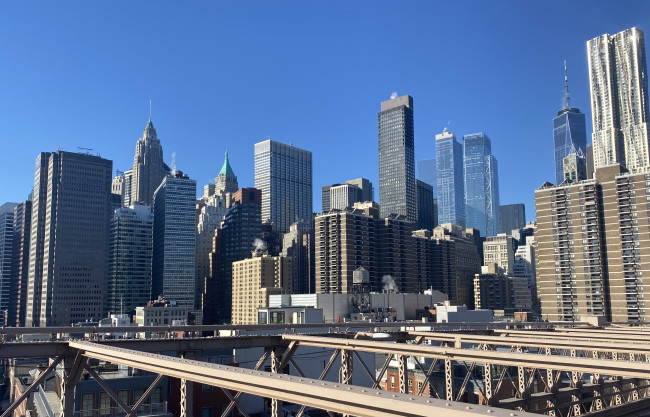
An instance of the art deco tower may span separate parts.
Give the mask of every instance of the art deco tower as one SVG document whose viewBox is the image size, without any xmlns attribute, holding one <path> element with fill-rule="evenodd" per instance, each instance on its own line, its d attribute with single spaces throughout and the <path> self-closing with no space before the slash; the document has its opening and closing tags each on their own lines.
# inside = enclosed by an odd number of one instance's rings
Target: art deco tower
<svg viewBox="0 0 650 417">
<path fill-rule="evenodd" d="M 142 137 L 137 141 L 133 167 L 130 173 L 130 197 L 126 204 L 138 204 L 153 205 L 153 196 L 154 192 L 161 183 L 165 175 L 165 165 L 163 161 L 163 151 L 160 141 L 157 137 L 156 131 L 150 117 Z"/>
<path fill-rule="evenodd" d="M 630 172 L 642 172 L 650 168 L 650 155 L 648 131 L 648 118 L 649 114 L 647 70 L 645 52 L 644 33 L 637 28 L 631 28 L 612 36 L 604 34 L 587 42 L 593 128 L 592 140 L 594 148 L 593 155 L 595 168 L 616 163 L 623 164 Z"/>
<path fill-rule="evenodd" d="M 229 162 L 228 153 L 226 150 L 224 163 L 218 175 L 215 180 L 215 186 L 217 194 L 228 193 L 234 193 L 239 189 L 238 184 L 237 178 Z"/>
</svg>

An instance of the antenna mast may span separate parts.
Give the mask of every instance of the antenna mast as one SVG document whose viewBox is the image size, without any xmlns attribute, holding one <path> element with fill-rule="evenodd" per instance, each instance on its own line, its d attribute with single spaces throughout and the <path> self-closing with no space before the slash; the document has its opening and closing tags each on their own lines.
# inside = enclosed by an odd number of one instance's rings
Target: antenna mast
<svg viewBox="0 0 650 417">
<path fill-rule="evenodd" d="M 570 108 L 570 98 L 568 86 L 568 82 L 567 69 L 566 60 L 564 60 L 565 83 L 565 94 L 566 108 Z"/>
<path fill-rule="evenodd" d="M 150 101 L 150 110 L 149 121 L 151 121 L 151 98 Z M 565 62 L 565 70 L 566 68 L 566 60 Z"/>
</svg>

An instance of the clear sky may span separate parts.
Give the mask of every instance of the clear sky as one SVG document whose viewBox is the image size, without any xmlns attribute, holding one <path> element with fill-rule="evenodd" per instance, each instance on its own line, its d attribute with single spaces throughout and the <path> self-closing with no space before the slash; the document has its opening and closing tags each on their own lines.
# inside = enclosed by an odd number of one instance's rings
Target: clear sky
<svg viewBox="0 0 650 417">
<path fill-rule="evenodd" d="M 33 185 L 35 155 L 44 150 L 91 148 L 123 170 L 131 167 L 137 139 L 141 136 L 149 114 L 149 98 L 153 103 L 153 119 L 168 165 L 174 152 L 176 167 L 196 179 L 200 189 L 217 175 L 227 149 L 240 186 L 253 186 L 253 143 L 270 138 L 313 151 L 314 211 L 320 211 L 320 186 L 365 176 L 373 182 L 378 199 L 377 111 L 393 91 L 414 96 L 416 160 L 435 157 L 434 136 L 447 126 L 461 141 L 464 134 L 485 131 L 492 140 L 492 150 L 499 162 L 501 204 L 525 202 L 529 221 L 534 217 L 534 190 L 547 180 L 553 181 L 552 119 L 560 108 L 564 87 L 563 60 L 567 59 L 571 104 L 587 114 L 588 144 L 592 131 L 585 41 L 604 33 L 615 33 L 633 26 L 643 29 L 650 40 L 650 1 L 294 1 L 179 2 L 175 1 L 0 1 L 0 202 L 24 200 Z"/>
</svg>

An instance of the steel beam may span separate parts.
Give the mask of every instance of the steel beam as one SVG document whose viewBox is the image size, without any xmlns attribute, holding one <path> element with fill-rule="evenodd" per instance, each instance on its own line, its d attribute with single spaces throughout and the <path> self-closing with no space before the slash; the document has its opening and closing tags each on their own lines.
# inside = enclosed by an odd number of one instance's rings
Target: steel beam
<svg viewBox="0 0 650 417">
<path fill-rule="evenodd" d="M 42 372 L 22 394 L 6 409 L 0 417 L 8 417 L 13 415 L 13 411 L 24 401 L 28 398 L 32 391 L 40 386 L 40 385 L 45 379 L 56 367 L 61 361 L 64 357 L 58 357 L 49 365 L 47 369 Z"/>
<path fill-rule="evenodd" d="M 534 368 L 595 373 L 610 375 L 620 375 L 636 378 L 650 378 L 650 363 L 642 362 L 635 362 L 634 368 L 629 367 L 628 362 L 602 359 L 575 358 L 555 355 L 549 356 L 522 353 L 476 350 L 391 343 L 329 337 L 323 337 L 300 335 L 284 335 L 283 338 L 289 341 L 297 340 L 302 345 L 315 346 L 336 349 L 352 349 L 369 352 L 420 356 L 461 361 L 498 364 L 509 366 L 522 366 Z"/>
<path fill-rule="evenodd" d="M 350 414 L 361 417 L 418 416 L 427 416 L 439 414 L 447 416 L 464 416 L 487 415 L 503 417 L 511 415 L 511 411 L 490 407 L 463 404 L 360 387 L 311 379 L 214 364 L 105 346 L 89 342 L 69 342 L 72 348 L 82 350 L 86 356 L 108 361 L 166 375 L 233 390 L 319 408 L 334 412 Z M 531 417 L 535 414 L 517 413 L 520 417 Z"/>
</svg>

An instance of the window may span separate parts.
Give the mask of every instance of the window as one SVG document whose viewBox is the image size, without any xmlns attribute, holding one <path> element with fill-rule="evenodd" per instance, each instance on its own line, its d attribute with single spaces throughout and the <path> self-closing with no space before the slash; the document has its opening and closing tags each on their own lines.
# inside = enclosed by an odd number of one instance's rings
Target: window
<svg viewBox="0 0 650 417">
<path fill-rule="evenodd" d="M 81 410 L 80 417 L 90 417 L 93 415 L 94 401 L 94 393 L 82 393 L 81 404 Z"/>
<path fill-rule="evenodd" d="M 129 405 L 130 405 L 129 398 L 130 400 L 130 394 L 129 390 L 122 390 L 118 391 L 118 397 L 124 404 Z"/>
<path fill-rule="evenodd" d="M 213 416 L 213 412 L 212 407 L 202 407 L 201 410 L 201 417 L 211 417 Z"/>
<path fill-rule="evenodd" d="M 213 386 L 205 384 L 202 384 L 201 387 L 201 391 L 204 392 L 213 392 Z"/>
<path fill-rule="evenodd" d="M 102 392 L 100 393 L 99 394 L 99 401 L 100 417 L 105 417 L 110 416 L 111 412 L 111 408 L 115 406 L 114 405 L 113 401 L 108 393 Z"/>
<path fill-rule="evenodd" d="M 394 375 L 391 375 L 390 378 L 390 388 L 393 389 L 395 388 L 395 379 Z"/>
</svg>

